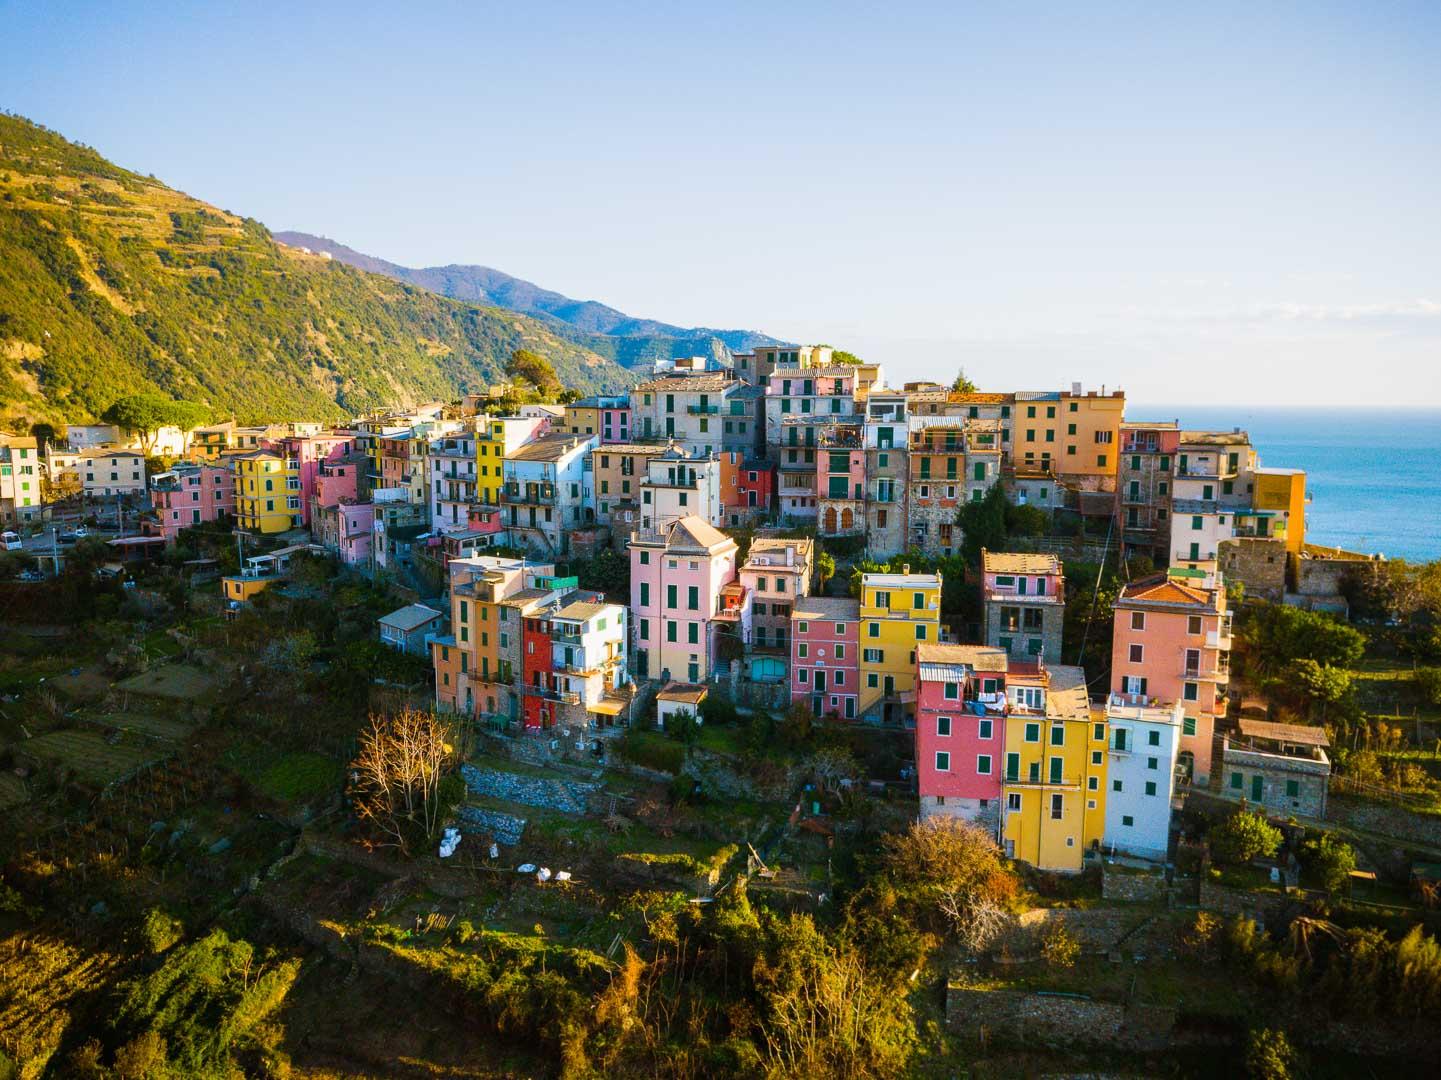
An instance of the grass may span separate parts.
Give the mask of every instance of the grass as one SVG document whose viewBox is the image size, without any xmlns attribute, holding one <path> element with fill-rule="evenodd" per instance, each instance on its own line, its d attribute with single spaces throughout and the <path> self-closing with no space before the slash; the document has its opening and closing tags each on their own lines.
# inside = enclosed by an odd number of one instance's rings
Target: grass
<svg viewBox="0 0 1441 1080">
<path fill-rule="evenodd" d="M 616 744 L 616 751 L 631 761 L 642 766 L 664 772 L 679 773 L 685 762 L 686 748 L 679 742 L 660 733 L 631 728 Z"/>
<path fill-rule="evenodd" d="M 735 725 L 702 725 L 699 731 L 698 743 L 701 748 L 710 752 L 735 756 L 742 756 L 745 750 L 745 732 Z"/>
<path fill-rule="evenodd" d="M 124 776 L 145 763 L 161 760 L 170 753 L 151 744 L 124 739 L 112 745 L 104 736 L 88 730 L 68 729 L 48 733 L 22 743 L 19 748 L 23 753 L 67 767 L 83 779 L 102 785 Z"/>
<path fill-rule="evenodd" d="M 192 725 L 176 719 L 131 713 L 108 713 L 93 717 L 83 717 L 84 722 L 110 729 L 136 732 L 140 734 L 172 741 L 184 738 L 192 731 Z"/>
<path fill-rule="evenodd" d="M 336 759 L 312 752 L 284 753 L 273 748 L 251 743 L 241 743 L 228 750 L 222 758 L 223 764 L 241 776 L 260 794 L 280 802 L 306 801 L 338 788 L 343 772 L 343 764 Z"/>
<path fill-rule="evenodd" d="M 1121 1002 L 1133 999 L 1149 1004 L 1176 1006 L 1187 1011 L 1216 1015 L 1244 1016 L 1249 1012 L 1249 1003 L 1238 992 L 1233 979 L 1217 965 L 1199 965 L 1183 959 L 1150 959 L 1139 964 L 1114 964 L 1103 958 L 1084 956 L 1070 968 L 1053 967 L 1043 963 L 1019 964 L 976 975 L 969 983 L 981 989 L 1075 993 L 1106 1001 Z"/>
<path fill-rule="evenodd" d="M 1411 661 L 1389 657 L 1367 656 L 1351 669 L 1358 703 L 1367 714 L 1386 720 L 1413 721 L 1418 718 L 1433 724 L 1441 723 L 1441 707 L 1430 702 L 1424 697 L 1415 683 L 1415 670 Z"/>
<path fill-rule="evenodd" d="M 117 684 L 118 689 L 137 694 L 181 701 L 193 701 L 203 698 L 215 690 L 217 681 L 210 675 L 199 668 L 183 664 L 169 664 L 164 666 L 129 678 Z"/>
<path fill-rule="evenodd" d="M 167 633 L 163 630 L 156 630 L 145 636 L 142 641 L 143 646 L 150 658 L 172 658 L 181 655 L 183 651 L 182 647 Z"/>
</svg>

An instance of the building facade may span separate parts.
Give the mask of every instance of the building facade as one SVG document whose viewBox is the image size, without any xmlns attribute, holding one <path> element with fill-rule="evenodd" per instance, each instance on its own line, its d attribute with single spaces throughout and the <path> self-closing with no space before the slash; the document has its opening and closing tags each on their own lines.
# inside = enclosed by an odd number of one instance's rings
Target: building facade
<svg viewBox="0 0 1441 1080">
<path fill-rule="evenodd" d="M 791 615 L 791 701 L 807 703 L 817 718 L 856 720 L 859 716 L 858 708 L 860 681 L 859 656 L 859 602 L 853 598 L 810 596 L 796 600 Z"/>
<path fill-rule="evenodd" d="M 984 640 L 987 645 L 1000 648 L 1016 658 L 1041 658 L 1048 664 L 1060 664 L 1063 638 L 1065 581 L 1061 562 L 1055 555 L 1040 553 L 1001 553 L 982 550 L 982 590 L 984 614 Z"/>
</svg>

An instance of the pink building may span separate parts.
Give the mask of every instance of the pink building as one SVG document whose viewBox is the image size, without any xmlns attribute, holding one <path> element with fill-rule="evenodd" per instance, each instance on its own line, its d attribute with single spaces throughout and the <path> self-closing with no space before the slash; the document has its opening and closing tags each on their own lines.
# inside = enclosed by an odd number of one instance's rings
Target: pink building
<svg viewBox="0 0 1441 1080">
<path fill-rule="evenodd" d="M 981 645 L 921 644 L 917 647 L 916 761 L 922 818 L 945 816 L 960 817 L 993 831 L 999 823 L 1005 741 L 1005 679 L 1009 661 L 1004 650 Z"/>
<path fill-rule="evenodd" d="M 859 669 L 859 600 L 852 598 L 808 596 L 797 601 L 791 613 L 791 700 L 808 702 L 815 716 L 851 720 L 858 717 Z"/>
<path fill-rule="evenodd" d="M 1127 585 L 1115 604 L 1111 690 L 1129 704 L 1173 704 L 1180 701 L 1184 715 L 1178 762 L 1197 784 L 1207 783 L 1211 771 L 1213 735 L 1216 717 L 1225 716 L 1232 623 L 1223 587 L 1207 588 L 1198 583 L 1201 572 L 1177 568 Z"/>
<path fill-rule="evenodd" d="M 312 501 L 316 499 L 319 478 L 324 464 L 339 462 L 355 452 L 357 432 L 338 430 L 304 435 L 289 435 L 282 439 L 278 448 L 288 457 L 299 461 L 300 505 L 304 523 L 310 525 L 312 511 Z M 334 505 L 329 500 L 320 499 L 318 505 Z M 353 484 L 348 497 L 356 498 L 356 491 Z M 346 472 L 357 472 L 359 467 L 352 465 Z"/>
<path fill-rule="evenodd" d="M 602 443 L 628 443 L 630 439 L 632 413 L 628 395 L 618 397 L 602 397 L 600 408 Z"/>
<path fill-rule="evenodd" d="M 374 519 L 374 506 L 369 503 L 344 502 L 330 505 L 316 505 L 312 521 L 312 535 L 327 549 L 336 553 L 344 564 L 352 566 L 366 566 L 371 562 Z"/>
<path fill-rule="evenodd" d="M 858 426 L 845 426 L 823 434 L 821 448 L 817 454 L 818 530 L 823 535 L 838 535 L 854 533 L 863 529 L 863 503 L 866 485 L 866 452 L 862 445 Z"/>
<path fill-rule="evenodd" d="M 634 652 L 637 674 L 642 678 L 681 679 L 694 684 L 711 675 L 715 660 L 716 619 L 722 608 L 722 588 L 736 578 L 737 543 L 698 516 L 691 515 L 669 523 L 659 530 L 633 533 L 629 546 L 631 565 L 631 612 L 634 625 Z"/>
<path fill-rule="evenodd" d="M 159 528 L 168 546 L 174 544 L 181 530 L 205 522 L 215 521 L 222 515 L 234 516 L 235 511 L 234 478 L 229 466 L 181 463 L 168 472 L 153 477 L 151 483 L 152 505 L 158 517 Z"/>
</svg>

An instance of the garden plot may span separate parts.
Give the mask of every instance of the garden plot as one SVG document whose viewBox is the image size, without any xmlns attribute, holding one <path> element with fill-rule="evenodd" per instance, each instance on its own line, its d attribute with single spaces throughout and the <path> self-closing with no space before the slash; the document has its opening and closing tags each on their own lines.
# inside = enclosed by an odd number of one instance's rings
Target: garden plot
<svg viewBox="0 0 1441 1080">
<path fill-rule="evenodd" d="M 213 676 L 199 668 L 187 664 L 173 663 L 131 677 L 117 684 L 118 689 L 135 694 L 163 698 L 167 700 L 191 702 L 202 699 L 216 690 L 217 682 Z"/>
<path fill-rule="evenodd" d="M 178 719 L 133 713 L 108 713 L 93 717 L 84 717 L 84 722 L 110 729 L 136 733 L 154 738 L 175 741 L 186 737 L 192 730 L 192 725 Z"/>
<path fill-rule="evenodd" d="M 128 775 L 145 764 L 160 761 L 169 756 L 170 751 L 153 742 L 125 739 L 112 743 L 104 736 L 91 730 L 70 729 L 51 732 L 23 742 L 16 747 L 18 752 L 53 764 L 65 766 L 83 779 L 102 786 Z"/>
</svg>

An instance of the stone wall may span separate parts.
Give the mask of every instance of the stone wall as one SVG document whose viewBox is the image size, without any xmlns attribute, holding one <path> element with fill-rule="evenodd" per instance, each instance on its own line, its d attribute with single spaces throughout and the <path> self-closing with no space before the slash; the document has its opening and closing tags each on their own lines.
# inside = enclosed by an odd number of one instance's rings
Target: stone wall
<svg viewBox="0 0 1441 1080">
<path fill-rule="evenodd" d="M 999 990 L 984 990 L 952 985 L 947 990 L 947 1024 L 953 1032 L 979 1039 L 983 1037 L 1017 1043 L 1036 1043 L 1063 1048 L 1079 1044 L 1142 1052 L 1153 1052 L 1167 1049 L 1175 1022 L 1175 1009 L 1137 1004 L 1125 1005 L 1074 996 Z"/>
<path fill-rule="evenodd" d="M 501 799 L 511 802 L 578 815 L 588 813 L 590 799 L 600 788 L 596 783 L 529 776 L 463 764 L 460 771 L 469 791 L 475 794 Z"/>
<path fill-rule="evenodd" d="M 1103 863 L 1102 878 L 1102 894 L 1104 899 L 1128 902 L 1141 902 L 1152 903 L 1168 900 L 1169 888 L 1163 874 L 1128 872 L 1107 867 Z"/>
<path fill-rule="evenodd" d="M 1287 587 L 1287 570 L 1288 558 L 1283 542 L 1264 538 L 1236 538 L 1223 541 L 1218 545 L 1218 563 L 1227 580 L 1243 582 L 1245 597 L 1263 599 L 1273 603 L 1282 603 Z"/>
</svg>

